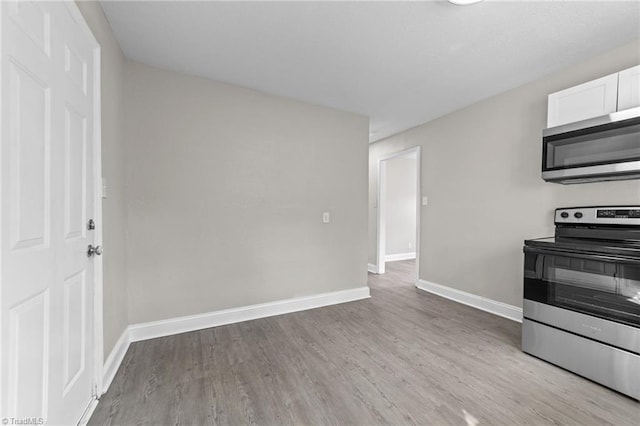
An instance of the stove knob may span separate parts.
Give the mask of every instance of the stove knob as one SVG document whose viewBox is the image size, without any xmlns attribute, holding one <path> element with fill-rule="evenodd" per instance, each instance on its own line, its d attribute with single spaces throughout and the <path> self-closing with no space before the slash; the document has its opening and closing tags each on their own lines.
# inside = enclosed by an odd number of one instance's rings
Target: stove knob
<svg viewBox="0 0 640 426">
<path fill-rule="evenodd" d="M 580 212 L 575 212 L 574 215 L 575 218 L 579 219 L 583 217 L 583 214 Z"/>
<path fill-rule="evenodd" d="M 566 219 L 567 217 L 568 219 L 569 215 L 567 212 L 562 212 L 560 215 L 561 217 Z"/>
</svg>

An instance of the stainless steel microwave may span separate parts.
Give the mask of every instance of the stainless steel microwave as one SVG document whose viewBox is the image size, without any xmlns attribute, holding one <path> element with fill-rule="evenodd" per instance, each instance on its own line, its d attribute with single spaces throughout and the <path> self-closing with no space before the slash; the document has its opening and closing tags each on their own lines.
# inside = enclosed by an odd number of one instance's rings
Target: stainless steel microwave
<svg viewBox="0 0 640 426">
<path fill-rule="evenodd" d="M 638 107 L 590 119 L 546 129 L 543 132 L 542 176 L 545 181 L 565 184 L 612 180 L 635 179 L 640 178 L 640 107 Z"/>
</svg>

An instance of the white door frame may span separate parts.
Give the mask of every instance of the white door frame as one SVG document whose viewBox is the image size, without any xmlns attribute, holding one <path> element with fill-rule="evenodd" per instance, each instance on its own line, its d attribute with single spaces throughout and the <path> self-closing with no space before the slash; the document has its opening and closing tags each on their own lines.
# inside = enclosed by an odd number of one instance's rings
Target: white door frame
<svg viewBox="0 0 640 426">
<path fill-rule="evenodd" d="M 93 46 L 94 94 L 93 140 L 94 144 L 93 155 L 94 187 L 94 220 L 97 225 L 95 231 L 95 245 L 102 245 L 103 238 L 102 203 L 102 189 L 101 122 L 101 48 L 77 6 L 74 0 L 63 0 L 70 14 L 78 24 Z M 85 423 L 88 419 L 87 415 L 97 404 L 97 399 L 102 395 L 103 349 L 103 264 L 102 256 L 94 256 L 94 326 L 93 339 L 94 359 L 92 363 L 93 373 L 93 393 L 94 399 L 82 418 Z M 0 213 L 3 201 L 0 197 Z M 5 408 L 0 405 L 0 413 Z M 2 8 L 0 8 L 0 17 L 1 19 Z M 0 403 L 2 400 L 2 395 L 0 395 Z M 4 237 L 0 233 L 0 238 Z"/>
<path fill-rule="evenodd" d="M 378 200 L 377 219 L 376 265 L 376 273 L 381 274 L 385 273 L 386 222 L 386 199 L 385 195 L 386 187 L 386 161 L 411 154 L 416 154 L 417 181 L 416 190 L 416 283 L 419 276 L 420 254 L 420 240 L 421 194 L 421 147 L 417 146 L 409 149 L 381 156 L 378 161 L 378 191 L 377 196 Z"/>
<path fill-rule="evenodd" d="M 94 113 L 93 137 L 94 143 L 93 155 L 94 185 L 94 220 L 96 224 L 94 245 L 102 245 L 103 237 L 102 197 L 103 191 L 102 177 L 101 118 L 101 48 L 74 0 L 65 0 L 71 14 L 93 45 L 94 95 L 94 103 L 93 107 Z M 102 395 L 103 367 L 104 361 L 103 348 L 104 344 L 103 339 L 103 256 L 94 256 L 94 352 L 93 375 L 94 379 L 93 390 L 94 401 L 91 407 L 87 407 L 88 411 L 82 419 L 88 422 L 88 416 L 97 404 L 97 399 Z"/>
</svg>

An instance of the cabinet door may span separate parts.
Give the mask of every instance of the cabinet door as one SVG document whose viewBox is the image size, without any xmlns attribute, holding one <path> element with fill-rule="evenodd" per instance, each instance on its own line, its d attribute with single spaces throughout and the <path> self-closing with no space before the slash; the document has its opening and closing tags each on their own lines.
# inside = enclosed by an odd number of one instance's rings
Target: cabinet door
<svg viewBox="0 0 640 426">
<path fill-rule="evenodd" d="M 548 118 L 547 127 L 553 127 L 568 123 L 580 121 L 586 119 L 604 115 L 617 111 L 617 106 L 618 72 L 595 80 L 548 95 Z"/>
<path fill-rule="evenodd" d="M 640 65 L 621 71 L 619 74 L 618 99 L 618 111 L 624 110 L 640 106 Z"/>
</svg>

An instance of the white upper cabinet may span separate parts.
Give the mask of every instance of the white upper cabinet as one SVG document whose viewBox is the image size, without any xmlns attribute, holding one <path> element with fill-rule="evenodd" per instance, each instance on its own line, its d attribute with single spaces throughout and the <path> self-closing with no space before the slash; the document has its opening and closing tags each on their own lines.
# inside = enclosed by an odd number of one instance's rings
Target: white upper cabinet
<svg viewBox="0 0 640 426">
<path fill-rule="evenodd" d="M 619 74 L 618 91 L 618 111 L 640 106 L 640 66 L 636 66 L 620 72 Z"/>
<path fill-rule="evenodd" d="M 549 95 L 548 100 L 548 114 L 547 127 L 553 127 L 594 117 L 605 115 L 616 111 L 618 102 L 618 72 L 592 81 L 560 91 Z"/>
</svg>

